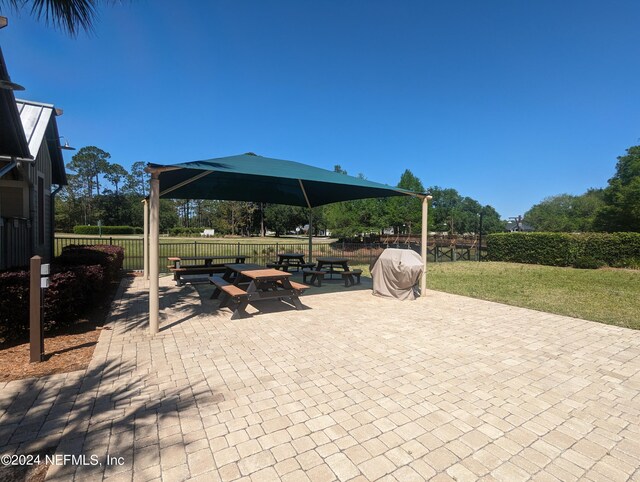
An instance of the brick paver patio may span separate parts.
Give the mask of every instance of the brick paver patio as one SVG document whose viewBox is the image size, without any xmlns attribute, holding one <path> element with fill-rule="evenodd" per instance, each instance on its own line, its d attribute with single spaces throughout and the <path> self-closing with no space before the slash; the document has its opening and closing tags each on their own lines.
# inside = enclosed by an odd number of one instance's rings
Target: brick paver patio
<svg viewBox="0 0 640 482">
<path fill-rule="evenodd" d="M 147 333 L 146 318 L 147 299 L 140 277 L 122 284 L 108 330 L 103 330 L 90 367 L 84 372 L 0 384 L 0 453 L 25 453 L 43 447 L 57 448 L 55 453 L 95 455 L 102 465 L 54 465 L 48 472 L 49 480 L 185 480 L 394 480 L 615 481 L 640 480 L 640 332 L 437 292 L 413 303 L 374 298 L 368 290 L 342 289 L 314 295 L 312 290 L 301 299 L 311 309 L 273 311 L 231 322 L 229 310 L 216 311 L 217 302 L 209 301 L 210 287 L 174 286 L 168 277 L 161 280 L 162 333 L 152 339 Z"/>
</svg>

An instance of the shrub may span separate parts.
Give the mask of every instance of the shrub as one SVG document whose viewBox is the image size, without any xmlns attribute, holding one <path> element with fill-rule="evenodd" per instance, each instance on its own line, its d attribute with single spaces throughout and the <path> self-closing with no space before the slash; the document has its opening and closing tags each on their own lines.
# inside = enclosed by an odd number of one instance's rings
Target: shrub
<svg viewBox="0 0 640 482">
<path fill-rule="evenodd" d="M 169 234 L 172 236 L 200 236 L 203 231 L 208 228 L 198 227 L 174 227 L 169 230 Z"/>
<path fill-rule="evenodd" d="M 124 250 L 121 246 L 105 245 L 68 245 L 63 248 L 61 254 L 54 260 L 54 264 L 65 266 L 94 265 L 98 265 L 102 266 L 105 272 L 105 283 L 117 279 L 123 264 L 124 258 Z"/>
<path fill-rule="evenodd" d="M 0 338 L 9 339 L 13 339 L 23 335 L 28 331 L 29 315 L 29 275 L 28 271 L 14 271 L 8 272 L 0 273 L 0 303 Z"/>
<path fill-rule="evenodd" d="M 582 234 L 572 233 L 500 233 L 487 236 L 488 259 L 495 261 L 501 261 L 558 266 L 574 266 L 577 261 L 582 258 L 592 258 L 607 265 L 622 267 L 632 265 L 634 259 L 640 258 L 640 233 L 586 233 Z"/>
<path fill-rule="evenodd" d="M 597 269 L 607 265 L 606 263 L 593 257 L 589 256 L 584 256 L 576 259 L 573 264 L 573 267 L 580 269 Z"/>
<path fill-rule="evenodd" d="M 53 265 L 50 277 L 50 285 L 44 292 L 43 306 L 44 316 L 43 324 L 46 332 L 55 326 L 67 325 L 76 321 L 80 315 L 88 310 L 103 298 L 105 294 L 105 273 L 103 267 L 99 265 L 64 267 Z M 30 277 L 29 271 L 23 270 L 0 273 L 0 289 L 3 295 L 0 301 L 0 338 L 5 340 L 13 340 L 26 337 L 29 331 Z"/>
<path fill-rule="evenodd" d="M 119 246 L 102 245 L 88 246 L 69 245 L 62 249 L 62 254 L 51 262 L 50 287 L 44 291 L 44 329 L 49 331 L 52 327 L 73 323 L 84 313 L 104 299 L 111 280 L 117 280 L 124 260 L 124 249 Z M 23 338 L 29 333 L 29 291 L 30 275 L 28 270 L 17 270 L 0 273 L 0 338 L 6 341 Z"/>
<path fill-rule="evenodd" d="M 104 268 L 99 265 L 88 265 L 82 266 L 65 267 L 60 271 L 54 272 L 50 278 L 50 287 L 45 291 L 44 306 L 44 317 L 47 328 L 57 325 L 72 323 L 104 297 L 108 283 Z M 62 266 L 55 266 L 56 271 Z"/>
<path fill-rule="evenodd" d="M 87 235 L 100 235 L 98 234 L 107 235 L 121 234 L 126 235 L 131 234 L 135 234 L 135 228 L 130 226 L 101 226 L 103 227 L 84 225 L 77 225 L 79 226 L 74 226 L 73 230 L 74 234 Z M 142 228 L 137 228 L 140 229 L 142 233 Z"/>
</svg>

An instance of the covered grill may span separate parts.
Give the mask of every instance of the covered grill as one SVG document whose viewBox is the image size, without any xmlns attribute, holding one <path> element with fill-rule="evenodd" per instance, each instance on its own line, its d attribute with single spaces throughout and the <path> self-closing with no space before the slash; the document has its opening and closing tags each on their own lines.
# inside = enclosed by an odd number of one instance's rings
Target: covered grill
<svg viewBox="0 0 640 482">
<path fill-rule="evenodd" d="M 394 298 L 401 300 L 414 300 L 418 295 L 418 289 L 417 284 L 419 283 L 423 268 L 422 258 L 413 250 L 403 249 L 386 248 L 375 263 L 371 270 L 371 274 L 373 279 L 373 294 L 378 296 Z"/>
</svg>

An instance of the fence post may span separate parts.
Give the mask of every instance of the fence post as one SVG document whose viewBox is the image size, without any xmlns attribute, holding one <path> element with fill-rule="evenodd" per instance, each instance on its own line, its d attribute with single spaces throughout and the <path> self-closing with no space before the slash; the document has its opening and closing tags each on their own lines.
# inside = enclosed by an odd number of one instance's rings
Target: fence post
<svg viewBox="0 0 640 482">
<path fill-rule="evenodd" d="M 237 256 L 240 256 L 241 249 L 241 245 L 239 241 L 237 244 Z"/>
<path fill-rule="evenodd" d="M 41 274 L 41 264 L 42 258 L 36 255 L 31 258 L 30 263 L 30 356 L 30 362 L 41 362 L 43 357 L 44 352 L 43 329 L 42 325 Z"/>
</svg>

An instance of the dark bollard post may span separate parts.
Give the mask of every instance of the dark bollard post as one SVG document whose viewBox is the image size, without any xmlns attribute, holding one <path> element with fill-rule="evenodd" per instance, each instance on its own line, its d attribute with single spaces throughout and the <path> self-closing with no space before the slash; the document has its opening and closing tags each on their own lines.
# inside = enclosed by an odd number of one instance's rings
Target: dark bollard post
<svg viewBox="0 0 640 482">
<path fill-rule="evenodd" d="M 44 354 L 44 347 L 42 323 L 42 313 L 41 309 L 42 305 L 41 294 L 41 264 L 42 258 L 39 256 L 33 256 L 30 261 L 30 362 L 41 362 Z"/>
</svg>

